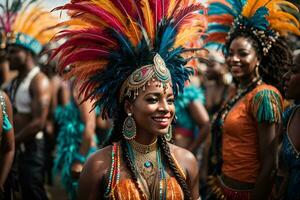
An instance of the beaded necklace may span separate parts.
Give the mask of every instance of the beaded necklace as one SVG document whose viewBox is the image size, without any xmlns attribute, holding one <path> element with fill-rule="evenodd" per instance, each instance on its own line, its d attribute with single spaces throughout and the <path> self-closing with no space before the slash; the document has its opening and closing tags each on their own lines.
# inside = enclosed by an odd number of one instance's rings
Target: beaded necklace
<svg viewBox="0 0 300 200">
<path fill-rule="evenodd" d="M 159 147 L 160 146 L 157 146 L 156 151 L 157 169 L 158 169 L 160 181 L 159 182 L 159 200 L 165 200 L 166 198 L 167 183 L 166 180 L 165 167 L 163 163 L 162 162 L 161 155 L 161 151 Z M 140 176 L 143 175 L 139 172 L 141 171 L 140 169 L 136 169 L 139 167 L 138 166 L 136 163 L 137 161 L 135 157 L 135 154 L 131 145 L 129 142 L 126 142 L 128 149 L 129 156 L 132 161 L 133 161 L 135 170 Z"/>
<path fill-rule="evenodd" d="M 229 112 L 236 103 L 243 97 L 248 93 L 253 90 L 256 86 L 261 84 L 262 82 L 261 78 L 256 78 L 252 80 L 252 81 L 248 86 L 243 89 L 239 88 L 236 95 L 226 104 L 222 107 L 214 118 L 212 122 L 212 141 L 213 151 L 217 152 L 213 152 L 212 163 L 214 169 L 213 173 L 218 175 L 221 171 L 222 161 L 222 151 L 221 153 L 222 145 L 222 134 L 223 124 Z"/>
<path fill-rule="evenodd" d="M 105 192 L 104 196 L 107 197 L 108 197 L 111 195 L 112 195 L 112 199 L 115 199 L 114 194 L 114 190 L 116 185 L 119 183 L 120 179 L 120 148 L 118 144 L 114 143 L 112 149 L 112 161 L 111 168 L 110 172 L 108 185 Z"/>
</svg>

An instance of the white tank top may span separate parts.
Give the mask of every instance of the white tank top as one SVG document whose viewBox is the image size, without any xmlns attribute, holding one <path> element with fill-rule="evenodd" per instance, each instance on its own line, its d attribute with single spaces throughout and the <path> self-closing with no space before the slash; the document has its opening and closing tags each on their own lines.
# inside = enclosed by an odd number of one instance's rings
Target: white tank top
<svg viewBox="0 0 300 200">
<path fill-rule="evenodd" d="M 32 99 L 30 95 L 30 85 L 33 78 L 40 72 L 40 68 L 38 67 L 34 67 L 27 75 L 22 81 L 16 91 L 13 104 L 18 113 L 24 113 L 26 114 L 31 112 L 31 103 Z"/>
</svg>

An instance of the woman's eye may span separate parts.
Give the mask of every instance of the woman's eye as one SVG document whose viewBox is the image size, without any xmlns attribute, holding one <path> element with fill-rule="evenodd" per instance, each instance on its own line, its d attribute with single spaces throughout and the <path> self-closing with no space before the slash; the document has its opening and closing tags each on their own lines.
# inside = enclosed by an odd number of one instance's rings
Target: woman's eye
<svg viewBox="0 0 300 200">
<path fill-rule="evenodd" d="M 248 56 L 248 53 L 246 52 L 240 52 L 239 56 L 240 55 L 242 57 Z"/>
<path fill-rule="evenodd" d="M 173 99 L 169 99 L 166 101 L 170 104 L 174 104 L 175 100 L 172 98 Z"/>
<path fill-rule="evenodd" d="M 156 103 L 158 101 L 157 98 L 149 98 L 148 97 L 147 102 L 152 103 Z"/>
</svg>

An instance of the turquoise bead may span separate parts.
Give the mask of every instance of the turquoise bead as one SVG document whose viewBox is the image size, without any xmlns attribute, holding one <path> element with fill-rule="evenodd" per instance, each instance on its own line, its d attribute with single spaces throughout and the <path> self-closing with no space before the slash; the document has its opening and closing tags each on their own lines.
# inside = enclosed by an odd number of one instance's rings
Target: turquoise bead
<svg viewBox="0 0 300 200">
<path fill-rule="evenodd" d="M 152 165 L 153 164 L 149 161 L 148 161 L 144 163 L 144 166 L 147 168 L 151 167 Z"/>
</svg>

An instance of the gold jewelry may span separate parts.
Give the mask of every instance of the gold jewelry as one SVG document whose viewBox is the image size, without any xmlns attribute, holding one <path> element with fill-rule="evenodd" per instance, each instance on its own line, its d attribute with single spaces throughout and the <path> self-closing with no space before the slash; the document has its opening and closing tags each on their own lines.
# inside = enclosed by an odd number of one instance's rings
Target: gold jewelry
<svg viewBox="0 0 300 200">
<path fill-rule="evenodd" d="M 259 63 L 257 63 L 255 69 L 255 73 L 256 77 L 260 77 L 259 70 Z"/>
<path fill-rule="evenodd" d="M 164 137 L 168 143 L 169 142 L 171 141 L 173 132 L 172 125 L 170 125 L 168 129 L 168 131 L 164 136 Z"/>
<path fill-rule="evenodd" d="M 129 141 L 130 146 L 131 145 L 135 160 L 135 165 L 138 172 L 145 180 L 147 183 L 148 187 L 153 185 L 154 181 L 155 182 L 158 165 L 157 162 L 157 138 L 153 143 L 149 145 L 145 145 L 141 144 L 134 140 Z"/>
<path fill-rule="evenodd" d="M 134 71 L 127 79 L 122 85 L 121 89 L 120 90 L 120 97 L 119 101 L 122 102 L 125 96 L 129 96 L 130 97 L 133 91 L 133 98 L 135 99 L 138 94 L 138 90 L 142 88 L 145 90 L 146 86 L 150 85 L 150 81 L 157 81 L 161 82 L 165 90 L 167 89 L 168 85 L 168 84 L 171 80 L 171 77 L 170 72 L 166 65 L 164 61 L 159 54 L 156 54 L 153 59 L 153 64 L 147 65 L 140 68 Z"/>
<path fill-rule="evenodd" d="M 146 154 L 150 152 L 152 152 L 156 150 L 157 150 L 157 137 L 156 140 L 152 143 L 148 145 L 141 144 L 134 140 L 129 141 L 130 145 L 131 145 L 132 149 L 142 154 Z"/>
<path fill-rule="evenodd" d="M 134 118 L 133 118 L 131 113 L 128 113 L 128 115 L 125 120 L 124 119 L 122 133 L 123 135 L 126 140 L 132 140 L 136 135 L 136 124 Z"/>
</svg>

